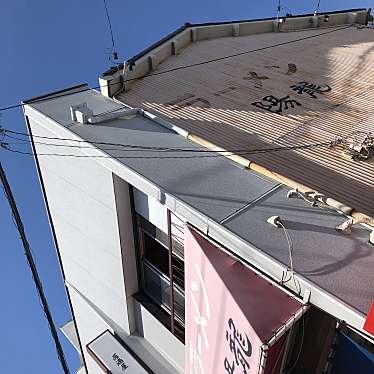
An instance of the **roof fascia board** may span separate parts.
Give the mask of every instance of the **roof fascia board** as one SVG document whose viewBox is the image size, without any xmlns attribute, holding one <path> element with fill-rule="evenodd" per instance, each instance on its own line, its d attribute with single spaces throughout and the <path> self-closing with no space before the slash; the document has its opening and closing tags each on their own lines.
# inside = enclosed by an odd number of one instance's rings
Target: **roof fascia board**
<svg viewBox="0 0 374 374">
<path fill-rule="evenodd" d="M 219 25 L 225 24 L 240 23 L 246 23 L 250 22 L 263 21 L 273 20 L 276 18 L 272 17 L 271 17 L 266 18 L 251 19 L 243 20 L 225 21 L 221 22 L 203 23 L 190 24 L 190 27 L 204 26 Z M 368 11 L 364 8 L 352 8 L 354 9 L 349 9 L 338 11 L 321 12 L 320 14 L 327 15 L 335 14 L 340 13 L 347 13 L 351 12 Z M 314 16 L 313 12 L 308 14 L 302 14 L 294 15 L 290 18 L 304 17 L 307 17 Z"/>
<path fill-rule="evenodd" d="M 85 83 L 83 83 L 72 87 L 60 90 L 50 92 L 50 93 L 37 96 L 30 98 L 26 100 L 22 100 L 22 104 L 31 104 L 34 102 L 38 102 L 39 100 L 44 101 L 44 100 L 53 99 L 55 95 L 57 99 L 61 94 L 62 97 L 65 93 L 70 92 L 73 90 L 83 89 L 90 90 L 89 86 Z"/>
<path fill-rule="evenodd" d="M 146 194 L 152 197 L 173 211 L 185 217 L 187 221 L 229 250 L 244 262 L 254 266 L 279 284 L 287 267 L 263 252 L 258 248 L 238 236 L 219 224 L 215 222 L 166 191 L 162 191 L 159 187 L 141 175 L 117 160 L 109 157 L 96 159 L 98 163 Z M 309 290 L 311 293 L 309 302 L 364 333 L 362 328 L 365 321 L 365 316 L 359 312 L 300 275 L 295 274 L 295 280 L 300 286 L 300 298 Z M 85 140 L 48 117 L 30 106 L 25 105 L 25 114 L 31 117 L 41 125 L 59 137 L 81 140 Z M 85 154 L 93 157 L 107 154 L 93 146 L 91 150 L 86 148 L 80 150 Z M 292 282 L 281 285 L 294 293 L 297 294 L 296 286 Z"/>
<path fill-rule="evenodd" d="M 192 24 L 187 23 L 178 29 L 131 58 L 126 63 L 126 70 L 119 68 L 113 73 L 104 72 L 99 79 L 102 94 L 108 97 L 113 97 L 120 92 L 128 90 L 131 86 L 132 82 L 123 83 L 124 80 L 129 80 L 141 77 L 155 70 L 159 64 L 172 55 L 176 55 L 181 50 L 191 43 L 202 40 L 232 36 L 240 36 L 253 35 L 261 33 L 276 32 L 298 31 L 315 28 L 322 25 L 328 27 L 346 24 L 357 23 L 365 24 L 367 20 L 367 16 L 369 11 L 363 8 L 359 8 L 334 12 L 325 12 L 318 15 L 310 14 L 293 16 L 287 19 L 287 22 L 281 24 L 274 18 L 212 23 Z M 325 24 L 322 19 L 326 13 L 330 16 L 328 22 Z"/>
<path fill-rule="evenodd" d="M 225 25 L 239 23 L 247 23 L 261 21 L 270 21 L 276 19 L 273 17 L 266 18 L 250 19 L 242 20 L 238 20 L 217 22 L 197 23 L 186 23 L 182 26 L 176 30 L 167 35 L 158 41 L 132 57 L 127 61 L 131 63 L 136 61 L 162 44 L 170 40 L 176 36 L 180 33 L 188 28 L 195 27 L 208 26 L 212 26 Z M 366 8 L 354 8 L 340 11 L 336 11 L 324 12 L 322 13 L 328 15 L 332 14 L 353 12 L 366 11 Z M 295 15 L 291 18 L 304 17 L 309 17 L 315 15 L 311 13 L 312 14 L 305 14 Z"/>
<path fill-rule="evenodd" d="M 142 57 L 160 46 L 165 43 L 177 36 L 191 26 L 191 24 L 189 23 L 185 23 L 184 25 L 180 27 L 176 30 L 170 33 L 158 41 L 154 43 L 145 49 L 129 59 L 128 62 L 131 66 L 131 63 L 136 61 L 140 59 Z"/>
<path fill-rule="evenodd" d="M 124 73 L 123 69 L 118 69 L 114 74 L 106 74 L 99 77 L 99 82 L 102 94 L 107 97 L 111 98 L 123 91 L 127 91 L 133 82 L 128 82 L 123 85 L 123 80 L 132 80 L 150 73 L 156 69 L 159 64 L 171 56 L 176 54 L 192 42 L 192 33 L 190 28 L 186 27 L 185 28 L 171 37 L 161 43 L 155 44 L 153 48 L 146 49 L 146 53 L 139 53 L 135 66 L 135 60 L 133 63 L 129 59 L 126 64 L 128 68 Z"/>
<path fill-rule="evenodd" d="M 272 21 L 276 19 L 273 17 L 269 17 L 267 18 L 249 19 L 243 20 L 239 20 L 218 22 L 196 23 L 186 23 L 182 26 L 173 32 L 164 37 L 157 42 L 153 44 L 129 59 L 128 61 L 130 64 L 136 61 L 162 44 L 170 40 L 176 36 L 180 33 L 188 28 L 225 25 L 259 22 L 260 21 Z M 327 15 L 337 14 L 344 13 L 368 11 L 364 8 L 355 8 L 351 9 L 337 11 L 323 12 L 320 14 Z M 292 16 L 291 18 L 310 17 L 315 15 L 311 13 L 309 14 L 301 14 Z"/>
</svg>

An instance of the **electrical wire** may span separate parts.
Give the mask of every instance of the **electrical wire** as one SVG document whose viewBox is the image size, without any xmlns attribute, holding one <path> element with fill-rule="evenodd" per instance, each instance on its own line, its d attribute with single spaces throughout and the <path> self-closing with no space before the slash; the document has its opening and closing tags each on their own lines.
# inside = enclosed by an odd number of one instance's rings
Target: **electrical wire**
<svg viewBox="0 0 374 374">
<path fill-rule="evenodd" d="M 199 62 L 160 71 L 149 74 L 145 74 L 140 76 L 124 80 L 117 84 L 122 84 L 142 79 L 161 75 L 185 69 L 188 69 L 229 59 L 244 55 L 274 48 L 318 37 L 348 29 L 352 27 L 352 25 L 345 26 L 316 34 L 303 37 L 258 48 L 240 52 L 237 53 Z M 66 92 L 54 95 L 51 97 L 36 99 L 29 102 L 27 104 L 33 104 L 71 95 L 89 91 L 95 89 L 100 89 L 108 86 L 111 84 L 107 84 L 103 85 L 99 85 L 91 88 L 83 88 L 79 90 L 75 90 L 72 92 Z M 23 103 L 18 104 L 0 108 L 0 112 L 22 107 L 26 104 Z"/>
<path fill-rule="evenodd" d="M 292 273 L 294 273 L 293 260 L 293 256 L 292 258 L 293 252 L 293 243 L 291 238 L 285 226 L 282 222 L 281 220 L 278 220 L 279 225 L 281 226 L 283 230 L 287 241 L 289 253 L 289 267 Z"/>
<path fill-rule="evenodd" d="M 7 148 L 6 149 L 3 145 L 2 150 L 25 155 L 50 156 L 64 157 L 81 158 L 94 158 L 92 159 L 101 158 L 126 159 L 186 159 L 205 158 L 222 157 L 226 155 L 230 155 L 233 153 L 228 151 L 228 154 L 224 154 L 224 152 L 217 153 L 216 151 L 210 151 L 211 154 L 192 155 L 186 156 L 175 155 L 171 156 L 126 156 L 98 155 L 94 156 L 88 155 L 64 154 L 52 153 L 37 153 L 21 151 L 15 149 Z M 256 154 L 269 153 L 288 150 L 304 150 L 313 148 L 317 147 L 327 146 L 331 146 L 331 142 L 326 143 L 308 144 L 304 145 L 273 148 L 248 150 L 244 152 L 236 152 L 235 155 L 239 155 L 243 156 Z M 179 151 L 170 151 L 173 152 L 181 152 Z M 190 151 L 186 151 L 187 153 L 192 152 Z"/>
<path fill-rule="evenodd" d="M 53 338 L 58 357 L 65 374 L 69 374 L 70 373 L 59 338 L 44 292 L 42 283 L 37 270 L 33 257 L 31 249 L 26 236 L 24 227 L 15 201 L 4 170 L 0 161 L 0 179 L 4 194 L 8 202 L 11 209 L 12 216 L 24 248 L 24 250 L 28 265 L 31 271 L 33 280 L 38 293 L 39 299 L 41 303 L 42 309 L 47 320 L 50 331 Z"/>
<path fill-rule="evenodd" d="M 293 243 L 292 239 L 285 226 L 281 220 L 277 220 L 278 223 L 282 228 L 284 232 L 287 242 L 288 246 L 289 258 L 289 264 L 285 274 L 283 272 L 282 276 L 281 283 L 284 284 L 290 281 L 292 279 L 296 290 L 298 294 L 301 294 L 301 287 L 300 282 L 296 279 L 295 274 L 293 262 Z M 290 276 L 288 279 L 284 279 L 283 276 L 287 274 L 290 269 Z"/>
<path fill-rule="evenodd" d="M 249 155 L 284 151 L 305 150 L 314 148 L 335 146 L 345 144 L 345 137 L 336 136 L 334 140 L 326 142 L 312 143 L 306 144 L 285 146 L 251 149 L 242 149 L 219 151 L 221 150 L 198 149 L 163 147 L 145 146 L 130 144 L 99 142 L 89 142 L 89 141 L 65 138 L 38 136 L 33 136 L 33 138 L 39 138 L 53 140 L 78 142 L 80 145 L 65 145 L 69 148 L 87 148 L 96 149 L 93 147 L 82 147 L 81 143 L 85 144 L 102 145 L 107 145 L 119 147 L 130 148 L 130 149 L 105 148 L 103 147 L 97 149 L 104 151 L 112 150 L 121 152 L 123 151 L 132 152 L 136 151 L 155 152 L 187 153 L 191 155 L 185 156 L 174 155 L 170 156 L 120 156 L 100 155 L 96 156 L 55 153 L 38 153 L 39 156 L 53 156 L 83 158 L 104 158 L 133 159 L 180 159 L 203 158 L 217 157 L 234 155 Z M 0 143 L 4 150 L 16 153 L 28 155 L 36 155 L 32 152 L 26 152 L 10 148 L 6 145 L 12 143 Z M 65 146 L 60 144 L 39 142 L 36 141 L 37 144 L 60 147 Z M 19 134 L 24 136 L 28 136 L 28 134 L 5 129 L 2 129 L 2 131 Z"/>
<path fill-rule="evenodd" d="M 302 334 L 300 346 L 298 354 L 296 359 L 294 363 L 291 367 L 287 372 L 287 374 L 292 374 L 294 370 L 295 369 L 300 357 L 302 350 L 304 341 L 305 329 L 305 325 L 304 317 L 305 319 L 305 314 L 303 314 L 301 324 L 302 322 Z"/>
<path fill-rule="evenodd" d="M 285 349 L 287 344 L 287 339 L 285 339 L 283 343 L 277 358 L 270 373 L 270 374 L 274 374 L 274 369 L 275 371 L 277 367 L 280 359 L 283 355 L 285 353 Z"/>
<path fill-rule="evenodd" d="M 161 147 L 118 143 L 96 142 L 91 142 L 82 140 L 52 137 L 40 137 L 40 138 L 52 140 L 71 141 L 85 144 L 104 145 L 127 148 L 130 148 L 123 150 L 116 148 L 99 148 L 102 150 L 126 151 L 129 152 L 143 151 L 152 152 L 170 152 L 207 153 L 219 153 L 225 155 L 229 155 L 233 153 L 238 154 L 246 154 L 261 153 L 274 152 L 286 150 L 293 150 L 331 146 L 344 143 L 343 137 L 337 136 L 334 141 L 304 144 L 289 146 L 283 146 L 267 148 L 249 149 L 235 149 L 223 151 L 219 149 L 202 149 L 183 147 L 174 148 L 172 147 Z M 35 144 L 50 146 L 84 149 L 93 149 L 93 146 L 82 146 L 81 144 L 77 145 L 49 143 L 34 141 Z M 6 134 L 6 136 L 12 139 L 21 141 L 23 143 L 10 142 L 6 142 L 6 144 L 11 145 L 28 144 L 30 139 L 23 139 L 10 136 Z M 10 132 L 10 130 L 5 130 L 4 128 L 5 133 Z M 22 134 L 26 136 L 29 134 L 24 133 Z M 33 138 L 38 138 L 38 136 L 33 136 Z"/>
</svg>

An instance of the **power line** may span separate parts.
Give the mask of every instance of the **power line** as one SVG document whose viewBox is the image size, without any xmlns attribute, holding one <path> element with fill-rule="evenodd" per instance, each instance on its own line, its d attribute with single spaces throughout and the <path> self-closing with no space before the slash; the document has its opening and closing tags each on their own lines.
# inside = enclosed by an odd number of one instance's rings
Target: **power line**
<svg viewBox="0 0 374 374">
<path fill-rule="evenodd" d="M 111 148 L 98 148 L 107 151 L 111 150 L 115 151 L 138 152 L 138 151 L 157 152 L 170 152 L 175 153 L 179 152 L 194 153 L 225 153 L 229 154 L 233 153 L 238 154 L 242 153 L 246 154 L 274 152 L 288 150 L 298 150 L 321 147 L 331 146 L 344 143 L 346 139 L 341 136 L 336 136 L 334 140 L 325 142 L 310 143 L 297 145 L 292 145 L 275 147 L 244 149 L 230 149 L 226 150 L 216 149 L 202 149 L 182 147 L 175 148 L 171 147 L 162 147 L 128 144 L 104 142 L 98 142 L 65 138 L 38 136 L 33 136 L 33 138 L 39 138 L 51 140 L 68 141 L 76 142 L 85 144 L 89 144 L 92 146 L 85 146 L 79 145 L 47 143 L 38 141 L 34 141 L 35 144 L 50 146 L 85 149 L 93 149 L 92 145 L 99 145 L 120 147 L 125 149 Z M 3 129 L 5 136 L 14 139 L 19 140 L 23 143 L 15 143 L 17 144 L 27 144 L 31 142 L 27 139 L 22 139 L 9 136 L 7 132 L 15 133 L 14 131 Z M 13 145 L 14 143 L 3 142 L 3 147 L 9 145 Z M 26 133 L 16 132 L 17 134 L 21 134 L 25 136 L 29 136 Z"/>
<path fill-rule="evenodd" d="M 305 150 L 320 147 L 329 147 L 343 143 L 340 140 L 335 142 L 312 143 L 295 146 L 288 146 L 268 148 L 247 150 L 233 153 L 232 151 L 215 151 L 209 150 L 207 151 L 201 150 L 201 152 L 208 152 L 214 154 L 206 154 L 182 156 L 178 155 L 168 156 L 125 156 L 99 155 L 95 156 L 58 153 L 37 153 L 22 151 L 7 147 L 5 143 L 2 148 L 3 150 L 15 153 L 26 155 L 49 156 L 81 158 L 102 158 L 125 159 L 185 159 L 206 158 L 228 156 L 234 155 L 243 156 L 257 154 L 270 153 L 282 151 Z M 178 153 L 182 152 L 191 153 L 193 151 L 179 150 L 170 150 L 170 152 Z M 143 152 L 150 152 L 146 148 Z M 102 149 L 98 148 L 98 150 L 106 150 Z"/>
<path fill-rule="evenodd" d="M 49 326 L 56 348 L 58 358 L 65 374 L 69 374 L 70 373 L 62 348 L 52 316 L 43 290 L 42 283 L 39 277 L 38 273 L 27 238 L 25 233 L 23 224 L 20 216 L 9 184 L 4 170 L 0 161 L 0 177 L 4 193 L 9 203 L 16 226 L 23 244 L 26 257 L 31 270 L 33 279 L 39 295 L 44 313 L 48 321 Z"/>
<path fill-rule="evenodd" d="M 128 79 L 125 79 L 117 84 L 123 84 L 134 81 L 142 79 L 161 75 L 181 70 L 186 69 L 192 68 L 233 58 L 243 55 L 257 52 L 282 46 L 326 35 L 332 33 L 347 29 L 352 27 L 352 25 L 342 27 L 312 35 L 306 36 L 292 40 L 254 49 L 241 52 L 195 63 L 187 65 L 180 66 L 173 68 L 165 70 Z M 104 85 L 99 85 L 91 88 L 83 88 L 80 90 L 74 90 L 74 92 L 68 92 L 57 94 L 52 97 L 37 99 L 33 100 L 27 104 L 33 104 L 50 100 L 75 94 L 89 91 L 93 89 L 100 89 L 108 86 L 111 84 L 106 84 Z M 26 104 L 16 104 L 6 107 L 0 108 L 0 112 L 17 108 L 22 107 Z"/>
</svg>

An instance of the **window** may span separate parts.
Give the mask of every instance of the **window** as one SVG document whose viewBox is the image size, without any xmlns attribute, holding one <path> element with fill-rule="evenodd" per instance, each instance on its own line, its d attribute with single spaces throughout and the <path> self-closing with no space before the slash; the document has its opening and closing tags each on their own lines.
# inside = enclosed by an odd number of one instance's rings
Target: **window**
<svg viewBox="0 0 374 374">
<path fill-rule="evenodd" d="M 168 235 L 137 213 L 136 218 L 138 237 L 138 254 L 140 278 L 141 291 L 155 303 L 165 312 L 171 315 L 170 298 L 170 281 L 169 260 Z M 184 266 L 182 237 L 177 234 L 172 236 L 172 266 L 173 280 L 174 330 L 175 334 L 182 340 L 184 339 L 184 326 L 185 320 L 184 309 Z"/>
</svg>

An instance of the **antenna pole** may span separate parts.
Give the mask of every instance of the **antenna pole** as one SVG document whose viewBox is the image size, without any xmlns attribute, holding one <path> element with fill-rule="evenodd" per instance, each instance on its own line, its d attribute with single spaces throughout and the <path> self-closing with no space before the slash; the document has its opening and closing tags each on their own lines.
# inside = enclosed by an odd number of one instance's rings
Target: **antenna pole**
<svg viewBox="0 0 374 374">
<path fill-rule="evenodd" d="M 281 4 L 280 0 L 278 0 L 277 9 L 277 16 L 276 20 L 277 18 L 277 24 L 279 21 L 279 17 L 281 9 Z"/>
<path fill-rule="evenodd" d="M 315 15 L 318 15 L 319 13 L 320 4 L 320 0 L 318 0 L 317 7 L 315 11 Z"/>
</svg>

